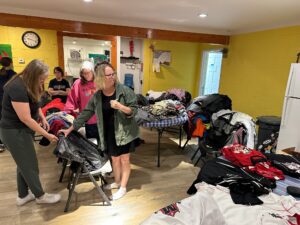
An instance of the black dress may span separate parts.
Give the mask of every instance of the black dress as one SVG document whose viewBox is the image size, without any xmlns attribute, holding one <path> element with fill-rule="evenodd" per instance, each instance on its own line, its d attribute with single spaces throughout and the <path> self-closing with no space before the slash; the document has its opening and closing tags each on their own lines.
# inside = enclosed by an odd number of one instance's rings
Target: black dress
<svg viewBox="0 0 300 225">
<path fill-rule="evenodd" d="M 104 138 L 106 145 L 106 150 L 109 156 L 120 156 L 120 155 L 129 153 L 131 149 L 132 143 L 132 142 L 129 143 L 125 145 L 119 146 L 117 146 L 115 137 L 114 122 L 114 117 L 115 109 L 111 108 L 111 106 L 110 101 L 116 99 L 116 93 L 115 93 L 111 96 L 105 96 L 102 91 L 102 102 L 103 122 L 104 134 Z"/>
</svg>

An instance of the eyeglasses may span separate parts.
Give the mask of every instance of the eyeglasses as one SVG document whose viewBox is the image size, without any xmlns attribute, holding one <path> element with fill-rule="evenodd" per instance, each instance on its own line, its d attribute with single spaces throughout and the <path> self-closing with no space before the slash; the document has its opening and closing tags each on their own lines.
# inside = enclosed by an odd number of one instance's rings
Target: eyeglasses
<svg viewBox="0 0 300 225">
<path fill-rule="evenodd" d="M 111 77 L 116 75 L 116 73 L 114 71 L 113 73 L 107 74 L 104 75 L 107 77 Z"/>
</svg>

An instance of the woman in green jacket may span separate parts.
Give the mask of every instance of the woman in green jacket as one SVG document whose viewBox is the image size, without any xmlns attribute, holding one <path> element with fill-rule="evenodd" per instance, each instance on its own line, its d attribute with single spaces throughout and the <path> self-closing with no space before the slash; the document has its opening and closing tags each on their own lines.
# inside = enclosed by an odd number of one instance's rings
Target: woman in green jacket
<svg viewBox="0 0 300 225">
<path fill-rule="evenodd" d="M 92 115 L 96 114 L 99 134 L 99 147 L 102 151 L 106 151 L 112 159 L 112 163 L 115 182 L 104 187 L 107 189 L 120 189 L 112 195 L 112 200 L 116 200 L 122 197 L 126 194 L 126 188 L 131 169 L 130 166 L 130 153 L 134 148 L 134 141 L 138 136 L 138 126 L 134 118 L 134 117 L 137 112 L 137 105 L 136 96 L 131 89 L 119 83 L 113 68 L 109 63 L 99 65 L 95 67 L 95 80 L 97 91 L 91 99 L 86 107 L 70 128 L 62 131 L 66 137 L 73 129 L 78 130 Z"/>
</svg>

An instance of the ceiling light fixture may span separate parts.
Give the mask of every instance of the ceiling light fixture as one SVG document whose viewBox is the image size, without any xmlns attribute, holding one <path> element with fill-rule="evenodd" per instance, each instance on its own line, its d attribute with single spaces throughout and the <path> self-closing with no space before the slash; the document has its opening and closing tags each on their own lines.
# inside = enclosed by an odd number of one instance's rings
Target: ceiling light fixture
<svg viewBox="0 0 300 225">
<path fill-rule="evenodd" d="M 208 15 L 204 13 L 201 13 L 197 16 L 201 18 L 206 18 Z"/>
<path fill-rule="evenodd" d="M 76 41 L 73 41 L 72 44 L 76 44 Z"/>
<path fill-rule="evenodd" d="M 82 0 L 85 2 L 92 2 L 94 0 Z"/>
</svg>

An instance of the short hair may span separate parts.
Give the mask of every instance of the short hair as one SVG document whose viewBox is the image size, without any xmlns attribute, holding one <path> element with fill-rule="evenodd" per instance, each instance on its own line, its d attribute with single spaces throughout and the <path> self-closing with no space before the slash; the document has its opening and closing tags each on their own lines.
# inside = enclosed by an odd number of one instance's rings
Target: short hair
<svg viewBox="0 0 300 225">
<path fill-rule="evenodd" d="M 4 67 L 9 67 L 12 63 L 12 59 L 9 57 L 2 57 L 1 61 L 0 59 L 0 64 Z"/>
<path fill-rule="evenodd" d="M 64 72 L 62 68 L 58 66 L 54 68 L 54 74 L 56 70 L 57 71 L 61 73 L 63 78 L 64 74 Z"/>
<path fill-rule="evenodd" d="M 109 63 L 107 62 L 103 62 L 98 64 L 97 64 L 95 68 L 95 82 L 97 89 L 102 90 L 105 88 L 105 69 L 106 67 L 110 67 L 113 71 L 115 71 L 114 67 Z M 115 85 L 118 81 L 119 82 L 118 78 L 115 74 L 114 79 L 115 77 Z"/>
<path fill-rule="evenodd" d="M 84 78 L 83 74 L 83 70 L 86 69 L 91 71 L 93 75 L 93 81 L 95 77 L 94 67 L 93 63 L 89 61 L 84 61 L 81 67 L 80 72 L 81 84 L 86 84 L 88 81 Z"/>
</svg>

